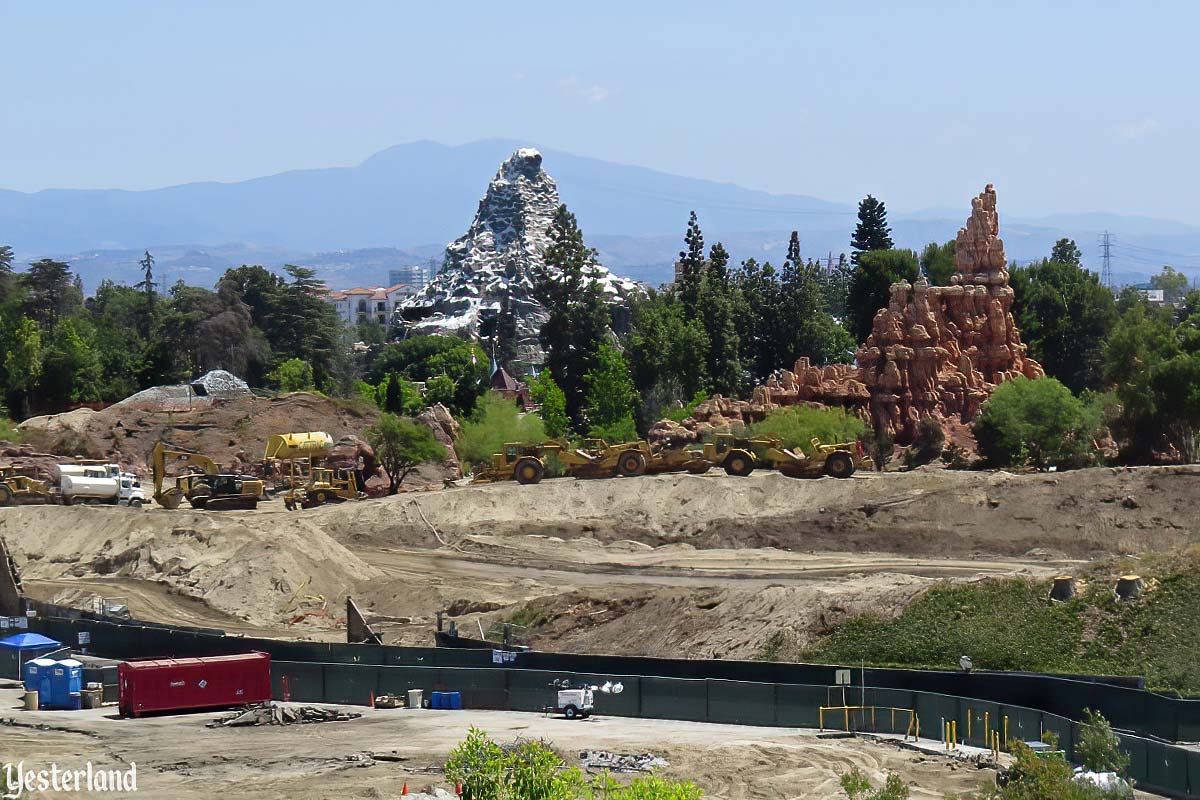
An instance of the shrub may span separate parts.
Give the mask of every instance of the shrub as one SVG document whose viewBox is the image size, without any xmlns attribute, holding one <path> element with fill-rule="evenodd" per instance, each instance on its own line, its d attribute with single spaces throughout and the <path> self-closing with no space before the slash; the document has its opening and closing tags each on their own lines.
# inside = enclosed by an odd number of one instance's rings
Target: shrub
<svg viewBox="0 0 1200 800">
<path fill-rule="evenodd" d="M 489 460 L 492 454 L 499 452 L 506 442 L 541 442 L 548 438 L 542 421 L 536 414 L 522 414 L 513 401 L 489 392 L 480 399 L 473 417 L 463 424 L 461 434 L 455 444 L 455 449 L 464 464 L 474 464 Z"/>
<path fill-rule="evenodd" d="M 462 783 L 464 796 L 476 800 L 699 800 L 703 793 L 691 783 L 670 781 L 654 775 L 636 778 L 624 787 L 606 773 L 590 780 L 577 768 L 569 768 L 555 751 L 543 741 L 520 741 L 512 747 L 500 747 L 484 732 L 472 726 L 466 739 L 452 750 L 443 770 L 448 780 Z"/>
<path fill-rule="evenodd" d="M 860 419 L 840 408 L 824 409 L 798 405 L 772 411 L 765 419 L 750 426 L 750 432 L 754 435 L 774 437 L 782 440 L 783 446 L 789 448 L 799 448 L 811 456 L 812 450 L 810 440 L 815 437 L 825 444 L 854 441 L 866 433 L 866 427 Z"/>
<path fill-rule="evenodd" d="M 547 370 L 529 381 L 531 398 L 540 405 L 539 415 L 543 421 L 546 433 L 553 438 L 564 436 L 569 432 L 570 420 L 567 414 L 565 395 Z"/>
<path fill-rule="evenodd" d="M 1000 384 L 985 403 L 972 428 L 982 455 L 989 465 L 1000 467 L 1031 465 L 1040 469 L 1053 465 L 1063 468 L 1075 468 L 1095 462 L 1094 436 L 1100 424 L 1097 410 L 1084 404 L 1056 379 L 1044 378 L 1033 380 L 1019 377 Z"/>
<path fill-rule="evenodd" d="M 941 454 L 945 441 L 944 432 L 939 421 L 933 417 L 925 417 L 919 420 L 911 447 L 906 450 L 904 456 L 905 466 L 911 469 L 931 462 Z"/>
<path fill-rule="evenodd" d="M 850 800 L 908 800 L 910 793 L 908 788 L 898 774 L 889 772 L 882 787 L 877 790 L 872 791 L 872 785 L 864 773 L 856 767 L 852 767 L 848 772 L 840 776 L 840 784 L 845 795 Z"/>
<path fill-rule="evenodd" d="M 315 388 L 313 367 L 308 362 L 298 358 L 292 358 L 280 363 L 275 370 L 268 375 L 269 379 L 276 384 L 281 392 L 287 393 L 294 392 L 311 391 Z"/>
<path fill-rule="evenodd" d="M 1114 733 L 1109 722 L 1100 714 L 1090 709 L 1084 709 L 1084 716 L 1075 750 L 1075 755 L 1087 769 L 1096 772 L 1108 772 L 1123 773 L 1129 765 L 1130 757 L 1120 749 L 1118 739 Z"/>
<path fill-rule="evenodd" d="M 665 418 L 675 422 L 682 422 L 686 419 L 690 418 L 698 405 L 707 399 L 707 392 L 701 391 L 696 393 L 688 403 L 681 407 L 669 410 L 664 414 Z"/>
</svg>

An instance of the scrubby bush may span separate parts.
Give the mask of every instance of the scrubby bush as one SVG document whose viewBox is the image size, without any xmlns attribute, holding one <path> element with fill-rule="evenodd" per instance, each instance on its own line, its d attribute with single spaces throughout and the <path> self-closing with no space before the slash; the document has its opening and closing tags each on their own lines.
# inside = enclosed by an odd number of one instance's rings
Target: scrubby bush
<svg viewBox="0 0 1200 800">
<path fill-rule="evenodd" d="M 801 449 L 808 454 L 812 453 L 811 439 L 815 437 L 825 444 L 855 441 L 866 432 L 866 426 L 860 419 L 839 408 L 825 409 L 799 405 L 773 410 L 765 419 L 750 426 L 752 435 L 773 437 L 782 440 L 784 447 Z"/>
<path fill-rule="evenodd" d="M 918 422 L 911 447 L 906 450 L 904 456 L 905 466 L 911 469 L 931 462 L 941 454 L 945 441 L 945 435 L 940 423 L 935 417 L 925 417 Z"/>
<path fill-rule="evenodd" d="M 1094 463 L 1096 456 L 1094 438 L 1100 426 L 1099 409 L 1086 405 L 1059 381 L 1053 378 L 1029 379 L 1019 377 L 1000 384 L 984 404 L 972 427 L 981 454 L 989 465 L 999 467 L 1030 465 L 1042 469 L 1052 465 L 1062 468 L 1074 468 Z"/>
<path fill-rule="evenodd" d="M 294 392 L 311 391 L 315 388 L 313 367 L 308 362 L 298 358 L 293 358 L 284 361 L 272 372 L 268 375 L 269 379 L 277 385 L 280 391 L 285 393 Z"/>
<path fill-rule="evenodd" d="M 489 460 L 492 454 L 501 451 L 502 445 L 508 442 L 543 442 L 547 437 L 543 421 L 535 414 L 521 414 L 514 401 L 490 392 L 481 398 L 472 417 L 462 425 L 462 431 L 455 444 L 455 450 L 464 464 L 474 464 Z"/>
<path fill-rule="evenodd" d="M 856 767 L 852 767 L 849 771 L 840 776 L 840 783 L 843 792 L 848 800 L 908 800 L 911 792 L 897 773 L 888 773 L 883 786 L 878 789 L 874 790 L 869 780 L 863 772 Z"/>
<path fill-rule="evenodd" d="M 591 779 L 576 767 L 567 767 L 562 758 L 543 741 L 522 741 L 511 747 L 501 747 L 484 732 L 472 726 L 466 739 L 452 750 L 444 768 L 447 779 L 463 785 L 463 796 L 476 800 L 699 800 L 703 792 L 690 783 L 669 781 L 654 775 L 637 778 L 623 786 L 606 773 Z"/>
<path fill-rule="evenodd" d="M 1096 772 L 1107 772 L 1124 773 L 1130 762 L 1128 754 L 1121 750 L 1119 741 L 1114 733 L 1110 724 L 1101 714 L 1090 709 L 1084 709 L 1083 722 L 1075 749 L 1075 754 L 1086 769 Z"/>
</svg>

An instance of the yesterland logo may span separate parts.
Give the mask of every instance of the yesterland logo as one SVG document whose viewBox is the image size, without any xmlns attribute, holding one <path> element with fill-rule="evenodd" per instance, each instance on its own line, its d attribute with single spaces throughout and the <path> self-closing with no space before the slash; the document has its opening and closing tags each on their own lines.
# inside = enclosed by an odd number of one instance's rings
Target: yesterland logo
<svg viewBox="0 0 1200 800">
<path fill-rule="evenodd" d="M 34 794 L 76 792 L 103 793 L 131 793 L 137 791 L 136 763 L 131 762 L 127 769 L 96 769 L 90 761 L 78 769 L 65 769 L 54 763 L 43 769 L 26 768 L 25 761 L 14 764 L 6 763 L 3 767 L 3 793 L 0 797 L 4 800 L 14 800 Z"/>
</svg>

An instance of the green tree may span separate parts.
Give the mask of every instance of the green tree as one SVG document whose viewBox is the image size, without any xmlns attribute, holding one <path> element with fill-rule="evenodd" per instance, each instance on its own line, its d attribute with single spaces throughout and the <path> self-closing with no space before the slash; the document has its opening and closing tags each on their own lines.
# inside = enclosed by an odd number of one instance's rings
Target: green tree
<svg viewBox="0 0 1200 800">
<path fill-rule="evenodd" d="M 1068 238 L 1060 238 L 1054 245 L 1051 252 L 1050 261 L 1079 267 L 1081 264 L 1082 253 L 1074 241 Z"/>
<path fill-rule="evenodd" d="M 892 284 L 903 281 L 911 282 L 917 279 L 919 268 L 916 254 L 909 250 L 880 249 L 861 253 L 857 266 L 853 273 L 848 293 L 848 312 L 846 321 L 855 342 L 863 342 L 871 332 L 874 317 L 878 310 L 887 306 Z"/>
<path fill-rule="evenodd" d="M 156 295 L 153 269 L 155 261 L 153 256 L 146 250 L 143 257 L 139 262 L 143 272 L 143 279 L 136 286 L 143 294 L 143 307 L 139 319 L 138 329 L 144 339 L 149 339 L 153 334 L 156 317 Z"/>
<path fill-rule="evenodd" d="M 271 349 L 278 359 L 299 358 L 312 365 L 315 385 L 319 388 L 329 388 L 333 377 L 335 359 L 340 352 L 339 343 L 342 326 L 333 307 L 320 294 L 321 285 L 312 269 L 293 265 L 284 265 L 284 271 L 291 280 L 275 291 L 268 304 L 275 321 L 274 330 L 268 337 Z"/>
<path fill-rule="evenodd" d="M 79 323 L 72 319 L 66 319 L 61 322 L 49 336 L 49 345 L 44 351 L 38 395 L 41 404 L 48 410 L 60 410 L 72 403 L 99 401 L 101 381 L 100 364 L 92 347 L 89 342 L 90 336 L 81 335 Z"/>
<path fill-rule="evenodd" d="M 981 454 L 989 464 L 999 467 L 1031 465 L 1040 469 L 1055 465 L 1062 469 L 1082 466 L 1095 462 L 1094 437 L 1100 425 L 1096 413 L 1077 398 L 1060 382 L 1052 377 L 1034 380 L 1018 377 L 999 385 L 984 404 L 972 427 Z"/>
<path fill-rule="evenodd" d="M 1119 740 L 1107 719 L 1098 712 L 1085 708 L 1083 712 L 1083 720 L 1079 730 L 1079 736 L 1075 746 L 1075 755 L 1086 769 L 1095 772 L 1112 772 L 1122 775 L 1130 764 L 1129 754 L 1121 750 Z"/>
<path fill-rule="evenodd" d="M 676 290 L 683 305 L 685 316 L 690 320 L 700 315 L 700 301 L 705 274 L 704 240 L 695 211 L 691 211 L 685 234 L 685 249 L 678 254 Z"/>
<path fill-rule="evenodd" d="M 455 381 L 447 375 L 440 375 L 430 378 L 426 383 L 426 390 L 423 404 L 430 406 L 437 404 L 441 404 L 449 407 L 454 405 L 456 393 Z"/>
<path fill-rule="evenodd" d="M 729 254 L 719 242 L 713 245 L 709 258 L 705 264 L 701 283 L 698 314 L 707 335 L 707 373 L 713 391 L 728 396 L 735 396 L 744 382 L 739 354 L 739 339 L 735 317 L 737 305 L 728 269 Z"/>
<path fill-rule="evenodd" d="M 1182 299 L 1187 291 L 1188 281 L 1186 275 L 1169 266 L 1164 266 L 1159 274 L 1152 276 L 1150 283 L 1152 288 L 1164 290 L 1164 301 L 1169 304 L 1175 303 Z"/>
<path fill-rule="evenodd" d="M 36 321 L 43 330 L 53 330 L 61 319 L 69 315 L 82 304 L 82 294 L 67 263 L 45 258 L 32 263 L 27 271 L 20 276 L 21 282 L 26 291 L 25 312 L 27 316 Z"/>
<path fill-rule="evenodd" d="M 852 249 L 851 262 L 857 266 L 863 253 L 878 250 L 891 250 L 894 245 L 890 236 L 891 230 L 888 226 L 885 204 L 870 195 L 859 202 L 858 221 L 851 241 Z"/>
<path fill-rule="evenodd" d="M 309 363 L 299 358 L 293 358 L 282 362 L 270 373 L 269 377 L 278 387 L 280 391 L 286 393 L 311 391 L 315 388 L 313 370 Z"/>
<path fill-rule="evenodd" d="M 19 412 L 23 418 L 30 415 L 32 396 L 42 377 L 43 360 L 41 331 L 36 322 L 23 316 L 18 323 L 12 337 L 12 342 L 5 356 L 5 366 L 8 379 L 6 387 L 7 404 L 10 411 Z"/>
<path fill-rule="evenodd" d="M 629 441 L 637 438 L 633 415 L 634 388 L 626 359 L 613 345 L 605 343 L 600 348 L 596 367 L 585 376 L 587 391 L 586 417 L 589 425 L 589 436 L 603 438 L 612 442 Z"/>
<path fill-rule="evenodd" d="M 565 395 L 567 411 L 574 424 L 582 426 L 586 389 L 585 376 L 596 367 L 600 345 L 609 340 L 611 315 L 603 296 L 598 278 L 595 251 L 585 245 L 583 235 L 574 216 L 563 204 L 556 210 L 548 235 L 551 241 L 543 256 L 545 267 L 537 273 L 534 289 L 534 296 L 549 314 L 539 334 L 539 339 L 546 356 L 545 366 Z"/>
<path fill-rule="evenodd" d="M 529 381 L 531 399 L 540 405 L 538 413 L 544 424 L 546 434 L 553 439 L 564 436 L 569 432 L 570 420 L 566 412 L 565 396 L 548 372 L 544 372 Z"/>
<path fill-rule="evenodd" d="M 736 317 L 739 323 L 739 342 L 742 348 L 742 361 L 755 382 L 760 382 L 788 360 L 788 346 L 780 335 L 784 314 L 782 292 L 778 274 L 770 262 L 759 265 L 755 259 L 749 258 L 743 262 L 734 280 L 738 288 L 739 312 Z M 684 394 L 681 400 L 691 395 Z"/>
<path fill-rule="evenodd" d="M 1103 347 L 1118 318 L 1116 303 L 1110 290 L 1100 283 L 1098 276 L 1075 263 L 1051 260 L 1012 269 L 1010 277 L 1014 298 L 1012 313 L 1032 356 L 1040 362 L 1048 374 L 1060 380 L 1075 393 L 1088 389 L 1103 389 Z"/>
<path fill-rule="evenodd" d="M 397 494 L 405 478 L 422 463 L 440 461 L 446 457 L 446 450 L 436 439 L 430 429 L 411 420 L 384 412 L 376 423 L 366 429 L 366 436 L 373 449 L 380 464 L 389 477 L 389 495 Z"/>
<path fill-rule="evenodd" d="M 13 252 L 10 246 L 4 245 L 0 245 L 0 304 L 6 303 L 12 295 L 14 286 L 14 278 L 12 272 Z"/>
<path fill-rule="evenodd" d="M 387 377 L 384 393 L 383 410 L 389 413 L 396 414 L 401 414 L 403 411 L 403 381 L 397 372 Z"/>
<path fill-rule="evenodd" d="M 681 302 L 669 292 L 657 293 L 652 291 L 644 298 L 635 300 L 632 309 L 632 325 L 627 351 L 638 399 L 637 417 L 640 430 L 645 431 L 662 417 L 664 412 L 707 390 L 708 384 L 706 368 L 708 340 L 706 331 L 700 321 L 686 319 Z"/>
<path fill-rule="evenodd" d="M 922 251 L 919 260 L 921 274 L 925 276 L 931 285 L 942 286 L 949 285 L 951 278 L 955 272 L 955 258 L 956 240 L 951 240 L 944 244 L 940 245 L 935 242 L 928 243 Z"/>
<path fill-rule="evenodd" d="M 428 382 L 438 376 L 447 376 L 454 382 L 454 396 L 448 406 L 456 416 L 467 416 L 473 411 L 478 398 L 487 390 L 489 374 L 487 358 L 483 350 L 474 343 L 453 336 L 417 336 L 384 346 L 366 367 L 367 380 L 380 385 L 390 374 L 398 374 L 410 381 Z"/>
</svg>

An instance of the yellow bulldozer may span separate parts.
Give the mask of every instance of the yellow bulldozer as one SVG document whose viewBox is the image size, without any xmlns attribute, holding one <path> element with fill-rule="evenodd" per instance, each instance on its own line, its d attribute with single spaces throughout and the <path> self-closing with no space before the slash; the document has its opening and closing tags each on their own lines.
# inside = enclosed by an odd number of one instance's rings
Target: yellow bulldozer
<svg viewBox="0 0 1200 800">
<path fill-rule="evenodd" d="M 329 468 L 320 465 L 332 449 L 334 443 L 332 437 L 326 432 L 317 431 L 300 433 L 276 434 L 268 438 L 264 460 L 288 461 L 290 466 L 290 478 L 284 500 L 285 505 L 290 511 L 299 508 L 309 508 L 328 503 L 338 503 L 365 496 L 359 486 L 354 470 Z M 302 471 L 297 472 L 297 460 L 308 460 L 307 480 Z"/>
<path fill-rule="evenodd" d="M 823 445 L 816 437 L 811 440 L 812 456 L 783 447 L 782 440 L 769 437 L 740 437 L 722 432 L 704 444 L 703 461 L 712 466 L 722 467 L 729 475 L 748 476 L 757 468 L 774 469 L 790 477 L 819 477 L 825 475 L 836 478 L 850 478 L 858 468 L 871 468 L 874 462 L 865 455 L 859 443 L 842 443 Z M 689 471 L 697 472 L 705 471 L 688 466 Z"/>
<path fill-rule="evenodd" d="M 214 460 L 201 454 L 180 449 L 169 449 L 160 440 L 155 446 L 152 457 L 152 467 L 155 501 L 165 508 L 176 509 L 186 499 L 193 508 L 217 511 L 254 509 L 264 494 L 263 482 L 257 478 L 222 473 Z M 175 476 L 166 476 L 167 461 L 177 464 L 183 464 L 192 471 Z M 174 485 L 163 486 L 168 477 L 174 478 Z"/>
</svg>

